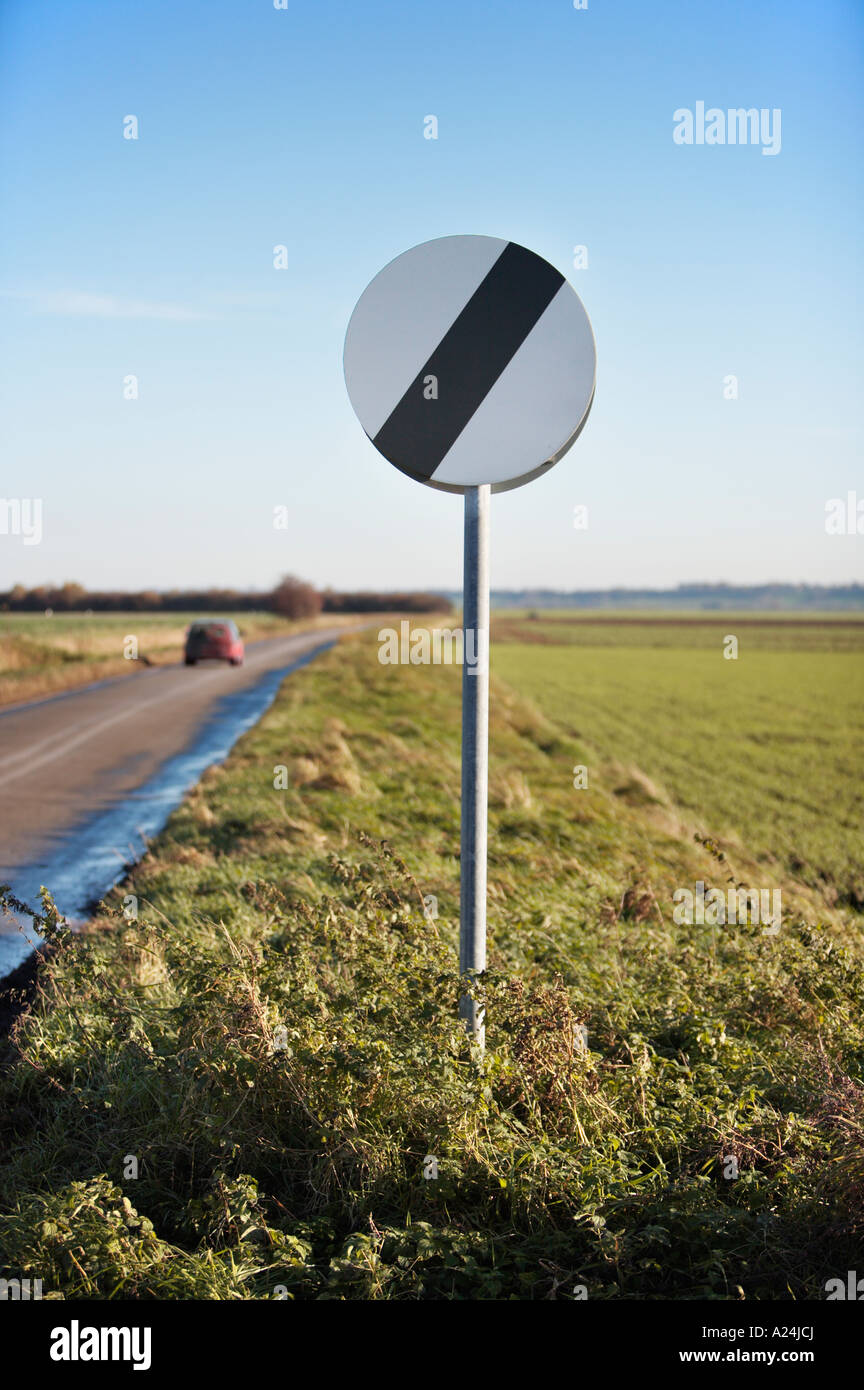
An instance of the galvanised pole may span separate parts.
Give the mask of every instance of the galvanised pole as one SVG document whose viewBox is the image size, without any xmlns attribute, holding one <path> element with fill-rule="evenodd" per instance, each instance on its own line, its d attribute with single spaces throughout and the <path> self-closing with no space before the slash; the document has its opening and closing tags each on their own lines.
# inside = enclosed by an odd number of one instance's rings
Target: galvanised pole
<svg viewBox="0 0 864 1390">
<path fill-rule="evenodd" d="M 460 974 L 475 977 L 486 969 L 487 813 L 488 785 L 489 610 L 489 541 L 490 485 L 470 487 L 465 492 L 464 536 L 462 726 L 460 945 Z M 472 1039 L 482 1048 L 485 1042 L 484 1009 L 467 995 L 460 1000 L 460 1014 Z"/>
</svg>

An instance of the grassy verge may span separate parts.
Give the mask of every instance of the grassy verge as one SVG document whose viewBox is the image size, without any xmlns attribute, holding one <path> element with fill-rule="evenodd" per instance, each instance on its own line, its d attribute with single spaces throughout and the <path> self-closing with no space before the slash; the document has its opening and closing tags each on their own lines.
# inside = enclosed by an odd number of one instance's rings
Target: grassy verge
<svg viewBox="0 0 864 1390">
<path fill-rule="evenodd" d="M 287 682 L 273 708 L 187 799 L 123 891 L 136 921 L 108 911 L 85 938 L 69 938 L 48 902 L 43 927 L 58 947 L 41 978 L 41 995 L 5 1047 L 0 1086 L 0 1276 L 42 1277 L 45 1290 L 65 1297 L 374 1299 L 623 1297 L 816 1298 L 860 1256 L 864 1186 L 864 980 L 857 919 L 836 908 L 814 922 L 809 885 L 784 878 L 784 928 L 775 938 L 755 927 L 674 926 L 673 886 L 701 878 L 715 884 L 743 868 L 598 778 L 577 794 L 561 771 L 587 759 L 578 737 L 499 680 L 493 690 L 490 841 L 490 957 L 486 1055 L 472 1054 L 457 1024 L 459 672 L 451 667 L 381 667 L 370 635 L 353 637 Z"/>
<path fill-rule="evenodd" d="M 111 677 L 132 675 L 146 665 L 174 664 L 181 659 L 186 628 L 200 613 L 61 614 L 48 615 L 6 614 L 0 620 L 0 705 L 29 700 Z M 315 627 L 340 625 L 345 619 L 334 617 L 292 622 L 266 611 L 217 615 L 235 619 L 245 641 L 309 630 Z M 130 636 L 137 640 L 138 659 L 127 659 L 123 652 Z"/>
</svg>

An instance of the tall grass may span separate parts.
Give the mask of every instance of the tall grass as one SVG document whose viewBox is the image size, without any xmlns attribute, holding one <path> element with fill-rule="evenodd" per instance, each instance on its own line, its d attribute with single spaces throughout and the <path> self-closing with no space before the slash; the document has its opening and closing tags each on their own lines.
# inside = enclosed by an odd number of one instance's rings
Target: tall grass
<svg viewBox="0 0 864 1390">
<path fill-rule="evenodd" d="M 69 1298 L 503 1299 L 821 1297 L 826 1279 L 854 1267 L 862 1232 L 864 981 L 854 922 L 807 922 L 808 892 L 785 880 L 790 906 L 779 938 L 752 927 L 675 927 L 669 910 L 673 885 L 698 877 L 716 883 L 729 868 L 686 830 L 660 830 L 647 809 L 601 786 L 575 793 L 568 772 L 585 751 L 568 731 L 499 682 L 493 696 L 489 975 L 481 983 L 488 1019 L 486 1054 L 471 1049 L 457 1022 L 459 700 L 455 670 L 379 666 L 372 641 L 352 639 L 288 681 L 266 717 L 188 798 L 121 894 L 137 898 L 137 920 L 128 921 L 117 900 L 82 938 L 69 935 L 47 897 L 37 925 L 52 945 L 36 1001 L 7 1042 L 0 1078 L 0 1275 L 41 1277 L 45 1291 Z"/>
</svg>

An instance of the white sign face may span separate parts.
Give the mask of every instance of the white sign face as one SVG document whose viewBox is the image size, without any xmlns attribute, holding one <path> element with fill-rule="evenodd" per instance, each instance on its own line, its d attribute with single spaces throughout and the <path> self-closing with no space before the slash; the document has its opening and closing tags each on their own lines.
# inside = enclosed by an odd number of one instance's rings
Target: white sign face
<svg viewBox="0 0 864 1390">
<path fill-rule="evenodd" d="M 348 326 L 344 351 L 344 374 L 351 403 L 365 431 L 380 452 L 401 471 L 430 486 L 455 493 L 485 483 L 498 493 L 528 482 L 555 464 L 578 437 L 593 404 L 597 356 L 590 322 L 579 297 L 560 272 L 536 254 L 515 243 L 484 236 L 450 236 L 423 243 L 395 258 L 372 280 L 357 303 Z"/>
</svg>

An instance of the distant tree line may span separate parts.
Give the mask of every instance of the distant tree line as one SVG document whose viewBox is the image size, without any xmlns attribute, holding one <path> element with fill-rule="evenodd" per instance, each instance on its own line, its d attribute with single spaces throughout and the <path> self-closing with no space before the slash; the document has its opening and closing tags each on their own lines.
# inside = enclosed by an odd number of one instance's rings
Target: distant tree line
<svg viewBox="0 0 864 1390">
<path fill-rule="evenodd" d="M 29 589 L 19 584 L 0 594 L 0 611 L 21 612 L 43 612 L 47 609 L 57 612 L 216 612 L 273 611 L 290 618 L 312 617 L 321 612 L 342 614 L 376 612 L 451 613 L 454 606 L 447 597 L 438 594 L 409 592 L 372 592 L 344 593 L 329 589 L 322 591 L 295 576 L 285 576 L 271 592 L 249 591 L 227 588 L 124 591 L 119 590 L 91 591 L 74 582 L 40 585 Z"/>
<path fill-rule="evenodd" d="M 806 584 L 771 583 L 759 585 L 735 585 L 723 583 L 683 583 L 674 588 L 662 589 L 617 588 L 605 590 L 566 591 L 549 589 L 528 589 L 492 590 L 491 602 L 496 607 L 541 609 L 562 608 L 604 610 L 618 609 L 799 611 L 804 610 L 848 610 L 864 608 L 864 585 L 854 583 L 826 586 Z M 448 596 L 461 602 L 461 596 L 454 592 Z"/>
<path fill-rule="evenodd" d="M 323 594 L 323 611 L 334 613 L 362 613 L 383 611 L 421 613 L 452 613 L 455 605 L 449 598 L 441 594 L 421 592 L 386 592 L 364 591 L 341 593 L 328 590 Z"/>
</svg>

